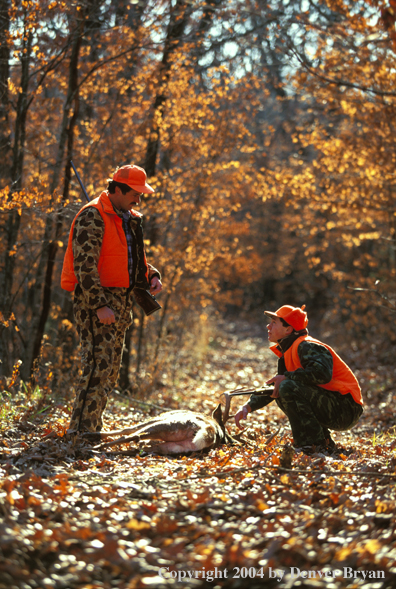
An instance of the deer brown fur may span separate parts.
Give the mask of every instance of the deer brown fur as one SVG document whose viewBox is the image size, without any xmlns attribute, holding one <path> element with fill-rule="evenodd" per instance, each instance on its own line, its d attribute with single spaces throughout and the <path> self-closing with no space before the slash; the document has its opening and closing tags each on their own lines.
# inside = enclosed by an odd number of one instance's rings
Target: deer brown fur
<svg viewBox="0 0 396 589">
<path fill-rule="evenodd" d="M 199 413 L 187 410 L 175 410 L 162 413 L 158 417 L 125 429 L 93 434 L 94 439 L 103 440 L 107 438 L 118 436 L 114 440 L 100 444 L 98 448 L 103 449 L 118 444 L 130 442 L 137 443 L 144 440 L 153 440 L 160 441 L 151 450 L 162 455 L 171 454 L 177 454 L 198 451 L 213 448 L 226 443 L 234 443 L 233 438 L 226 432 L 220 403 L 210 416 L 206 416 Z"/>
</svg>

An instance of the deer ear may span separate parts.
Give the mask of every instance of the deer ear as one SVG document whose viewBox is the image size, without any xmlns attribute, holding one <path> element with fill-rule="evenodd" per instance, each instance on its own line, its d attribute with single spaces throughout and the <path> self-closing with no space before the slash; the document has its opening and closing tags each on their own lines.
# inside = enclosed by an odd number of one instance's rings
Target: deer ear
<svg viewBox="0 0 396 589">
<path fill-rule="evenodd" d="M 212 414 L 212 418 L 220 425 L 223 426 L 223 420 L 222 413 L 221 404 L 219 403 L 215 410 L 214 410 Z"/>
</svg>

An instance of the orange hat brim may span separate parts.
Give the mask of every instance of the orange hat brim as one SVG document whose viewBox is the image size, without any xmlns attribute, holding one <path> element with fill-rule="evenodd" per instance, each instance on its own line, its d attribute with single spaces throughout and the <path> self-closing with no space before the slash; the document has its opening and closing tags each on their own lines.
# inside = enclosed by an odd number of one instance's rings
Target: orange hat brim
<svg viewBox="0 0 396 589">
<path fill-rule="evenodd" d="M 266 311 L 264 311 L 264 314 L 269 317 L 272 318 L 280 317 L 276 314 L 277 313 Z"/>
<path fill-rule="evenodd" d="M 142 186 L 140 185 L 133 185 L 129 183 L 125 183 L 129 186 L 138 192 L 149 194 L 154 193 L 154 190 L 150 185 L 146 184 Z"/>
<path fill-rule="evenodd" d="M 155 192 L 155 190 L 148 184 L 142 185 L 132 184 L 129 182 L 125 182 L 125 180 L 121 181 L 122 180 L 114 180 L 114 178 L 107 178 L 107 182 L 111 182 L 113 181 L 125 184 L 138 192 L 144 193 L 147 194 L 151 194 Z"/>
</svg>

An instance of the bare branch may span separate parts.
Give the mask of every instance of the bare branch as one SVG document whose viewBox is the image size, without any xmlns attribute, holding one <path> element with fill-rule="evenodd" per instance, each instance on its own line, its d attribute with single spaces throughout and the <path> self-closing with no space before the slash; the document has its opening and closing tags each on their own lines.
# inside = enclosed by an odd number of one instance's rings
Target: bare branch
<svg viewBox="0 0 396 589">
<path fill-rule="evenodd" d="M 314 69 L 308 65 L 308 64 L 296 50 L 291 46 L 290 49 L 304 69 L 317 78 L 331 85 L 342 86 L 359 90 L 365 92 L 373 94 L 384 97 L 388 96 L 392 97 L 396 97 L 396 92 L 392 91 L 383 91 L 375 89 L 375 88 L 349 82 L 343 79 L 332 78 L 319 73 Z"/>
</svg>

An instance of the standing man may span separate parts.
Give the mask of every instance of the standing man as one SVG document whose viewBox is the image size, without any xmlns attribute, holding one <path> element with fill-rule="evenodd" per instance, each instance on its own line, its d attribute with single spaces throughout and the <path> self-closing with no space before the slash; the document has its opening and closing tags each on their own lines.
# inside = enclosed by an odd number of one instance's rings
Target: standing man
<svg viewBox="0 0 396 589">
<path fill-rule="evenodd" d="M 309 336 L 307 330 L 308 320 L 305 305 L 301 308 L 286 305 L 274 312 L 264 312 L 270 321 L 267 327 L 269 341 L 274 343 L 271 349 L 278 357 L 278 374 L 266 382 L 267 386 L 273 384 L 273 394 L 263 396 L 251 395 L 250 400 L 235 414 L 235 423 L 241 428 L 240 420 L 245 419 L 249 413 L 265 406 L 275 399 L 278 406 L 288 417 L 292 431 L 295 447 L 301 448 L 304 453 L 308 454 L 318 451 L 334 449 L 335 444 L 330 435 L 329 429 L 340 431 L 348 430 L 357 423 L 363 412 L 363 403 L 360 387 L 355 375 L 331 347 Z"/>
<path fill-rule="evenodd" d="M 153 193 L 153 188 L 147 183 L 145 170 L 135 165 L 126 165 L 117 169 L 112 178 L 108 180 L 108 188 L 81 209 L 72 223 L 62 271 L 61 284 L 63 289 L 74 292 L 74 313 L 80 340 L 82 359 L 82 374 L 77 387 L 74 406 L 68 433 L 88 431 L 97 433 L 102 427 L 102 415 L 106 406 L 108 395 L 116 383 L 121 362 L 125 333 L 132 320 L 132 291 L 134 287 L 149 289 L 151 294 L 159 293 L 162 288 L 160 273 L 146 261 L 142 227 L 142 215 L 131 207 L 139 204 L 142 195 Z"/>
</svg>

